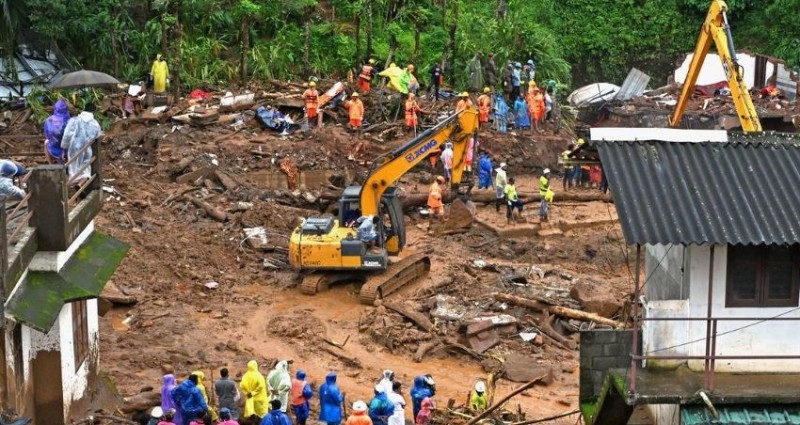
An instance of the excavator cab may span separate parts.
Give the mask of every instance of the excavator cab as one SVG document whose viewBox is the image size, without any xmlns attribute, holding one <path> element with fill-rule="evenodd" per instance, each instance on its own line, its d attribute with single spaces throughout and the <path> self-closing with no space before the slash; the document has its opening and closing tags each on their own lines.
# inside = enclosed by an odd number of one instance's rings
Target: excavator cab
<svg viewBox="0 0 800 425">
<path fill-rule="evenodd" d="M 378 215 L 374 218 L 374 222 L 378 236 L 377 246 L 385 249 L 388 255 L 398 255 L 405 245 L 405 231 L 403 217 L 402 204 L 397 195 L 397 187 L 390 187 L 383 193 Z M 360 198 L 361 186 L 348 186 L 339 201 L 339 222 L 349 226 L 353 224 L 362 214 L 360 207 Z"/>
</svg>

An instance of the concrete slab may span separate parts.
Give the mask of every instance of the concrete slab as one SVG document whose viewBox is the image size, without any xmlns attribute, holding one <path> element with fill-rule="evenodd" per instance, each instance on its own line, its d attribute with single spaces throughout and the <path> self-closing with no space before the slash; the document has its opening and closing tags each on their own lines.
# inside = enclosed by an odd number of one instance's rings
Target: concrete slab
<svg viewBox="0 0 800 425">
<path fill-rule="evenodd" d="M 800 403 L 800 374 L 748 374 L 716 373 L 715 378 L 715 389 L 707 393 L 713 403 L 727 404 L 770 403 Z M 637 398 L 635 404 L 670 404 L 683 403 L 699 399 L 697 392 L 703 388 L 703 373 L 690 371 L 687 367 L 681 367 L 675 370 L 666 370 L 648 369 L 640 370 L 637 376 Z"/>
</svg>

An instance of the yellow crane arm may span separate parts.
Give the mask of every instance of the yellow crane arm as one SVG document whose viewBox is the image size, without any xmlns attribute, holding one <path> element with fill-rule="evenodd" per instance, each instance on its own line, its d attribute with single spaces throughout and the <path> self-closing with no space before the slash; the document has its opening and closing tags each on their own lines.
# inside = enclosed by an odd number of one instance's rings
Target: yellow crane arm
<svg viewBox="0 0 800 425">
<path fill-rule="evenodd" d="M 759 119 L 735 56 L 736 54 L 726 14 L 727 4 L 721 0 L 712 0 L 707 16 L 703 24 L 683 88 L 677 104 L 670 119 L 670 126 L 675 128 L 679 126 L 689 100 L 694 91 L 697 80 L 704 61 L 713 41 L 723 66 L 737 113 L 739 117 L 744 132 L 758 132 L 763 130 Z"/>
<path fill-rule="evenodd" d="M 454 153 L 452 182 L 460 182 L 463 170 L 463 165 L 470 140 L 478 131 L 478 112 L 472 108 L 468 108 L 455 113 L 434 127 L 421 134 L 402 146 L 376 159 L 373 170 L 367 178 L 361 189 L 360 198 L 360 206 L 363 215 L 377 215 L 381 198 L 385 190 L 416 165 L 425 159 L 433 151 L 439 148 L 452 139 Z"/>
</svg>

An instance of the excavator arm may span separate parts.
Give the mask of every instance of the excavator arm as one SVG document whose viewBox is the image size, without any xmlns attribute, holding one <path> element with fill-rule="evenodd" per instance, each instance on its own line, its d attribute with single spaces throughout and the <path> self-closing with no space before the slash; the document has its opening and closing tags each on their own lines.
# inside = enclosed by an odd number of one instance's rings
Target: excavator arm
<svg viewBox="0 0 800 425">
<path fill-rule="evenodd" d="M 761 125 L 738 63 L 726 13 L 728 4 L 721 0 L 712 0 L 707 16 L 703 24 L 685 82 L 677 104 L 670 119 L 670 127 L 679 127 L 688 102 L 693 93 L 701 69 L 712 42 L 715 44 L 717 52 L 722 62 L 723 66 L 738 116 L 745 132 L 757 132 L 762 131 Z"/>
<path fill-rule="evenodd" d="M 432 152 L 441 147 L 448 141 L 453 140 L 454 162 L 452 181 L 456 183 L 460 182 L 467 150 L 470 142 L 470 138 L 474 137 L 478 129 L 478 112 L 472 108 L 459 111 L 402 146 L 376 159 L 373 169 L 362 187 L 360 195 L 360 206 L 363 215 L 377 215 L 381 198 L 386 189 L 392 185 L 402 176 L 427 157 Z"/>
</svg>

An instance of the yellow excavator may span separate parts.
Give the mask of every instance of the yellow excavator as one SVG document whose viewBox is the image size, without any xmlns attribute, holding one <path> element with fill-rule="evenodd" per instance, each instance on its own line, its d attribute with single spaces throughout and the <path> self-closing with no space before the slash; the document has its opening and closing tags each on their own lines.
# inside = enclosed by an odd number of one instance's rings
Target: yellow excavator
<svg viewBox="0 0 800 425">
<path fill-rule="evenodd" d="M 704 61 L 713 41 L 723 66 L 736 110 L 744 132 L 759 132 L 763 130 L 752 100 L 744 80 L 742 70 L 736 58 L 736 53 L 726 13 L 728 9 L 727 4 L 721 0 L 712 0 L 707 16 L 703 24 L 683 88 L 677 104 L 670 119 L 670 126 L 675 128 L 679 127 L 688 102 L 693 92 Z"/>
<path fill-rule="evenodd" d="M 363 281 L 359 294 L 362 303 L 370 304 L 427 273 L 430 268 L 430 257 L 417 253 L 392 262 L 389 256 L 398 256 L 404 248 L 406 240 L 402 206 L 395 183 L 406 173 L 447 142 L 452 142 L 454 159 L 452 180 L 455 191 L 461 181 L 467 149 L 471 138 L 477 137 L 478 113 L 474 108 L 468 108 L 457 112 L 403 145 L 377 158 L 363 186 L 348 186 L 339 201 L 338 217 L 308 217 L 290 235 L 289 252 L 290 265 L 302 273 L 301 293 L 313 295 L 339 281 Z M 372 216 L 378 238 L 372 248 L 358 238 L 354 223 L 361 216 Z"/>
</svg>

